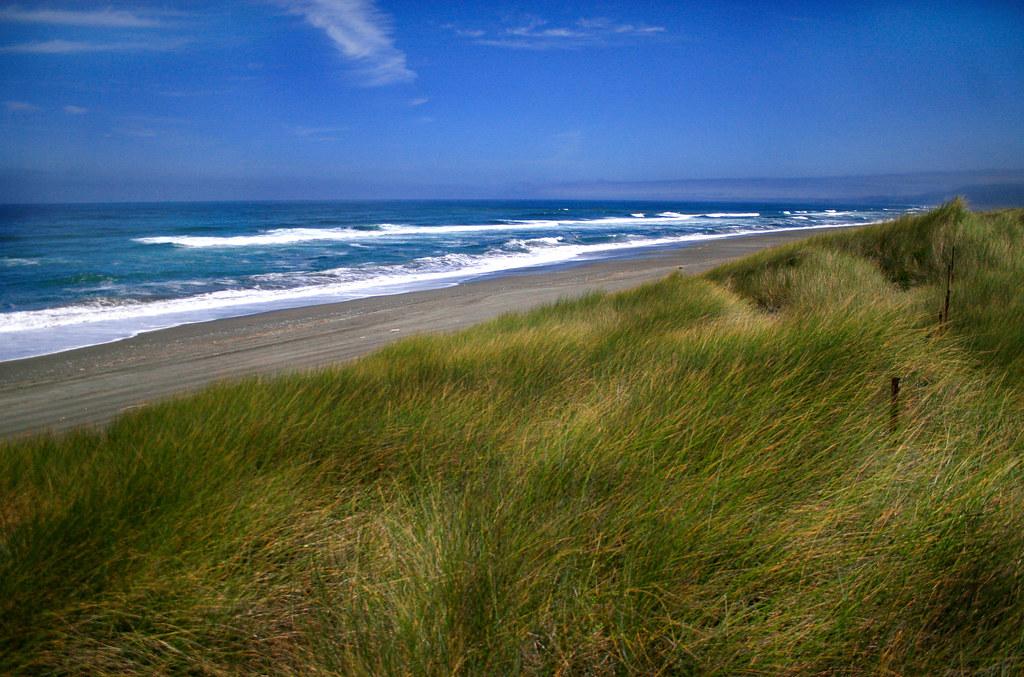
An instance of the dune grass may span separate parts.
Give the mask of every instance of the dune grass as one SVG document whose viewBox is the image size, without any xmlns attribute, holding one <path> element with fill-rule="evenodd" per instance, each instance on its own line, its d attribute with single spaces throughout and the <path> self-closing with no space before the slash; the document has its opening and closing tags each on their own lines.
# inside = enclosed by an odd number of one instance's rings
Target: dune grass
<svg viewBox="0 0 1024 677">
<path fill-rule="evenodd" d="M 455 335 L 411 338 L 349 365 L 311 374 L 233 382 L 125 415 L 104 430 L 0 444 L 0 672 L 427 674 L 1017 673 L 1024 669 L 1024 291 L 1024 210 L 976 215 L 955 201 L 925 215 L 823 236 L 744 259 L 697 278 L 675 276 L 625 293 L 590 296 L 495 320 Z M 948 252 L 957 250 L 949 321 L 939 327 Z M 903 384 L 895 404 L 889 394 L 893 376 Z"/>
</svg>

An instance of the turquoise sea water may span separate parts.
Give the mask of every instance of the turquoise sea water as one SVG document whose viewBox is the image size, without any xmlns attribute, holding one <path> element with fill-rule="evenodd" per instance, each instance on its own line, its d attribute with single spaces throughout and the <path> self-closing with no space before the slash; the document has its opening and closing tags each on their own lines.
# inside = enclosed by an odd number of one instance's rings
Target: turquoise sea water
<svg viewBox="0 0 1024 677">
<path fill-rule="evenodd" d="M 379 202 L 133 204 L 0 206 L 0 362 L 121 339 L 145 331 L 188 323 L 270 310 L 452 285 L 482 276 L 603 257 L 634 255 L 654 247 L 684 246 L 695 241 L 785 229 L 870 223 L 922 208 L 914 205 L 732 204 L 661 202 L 602 202 L 401 201 Z"/>
</svg>

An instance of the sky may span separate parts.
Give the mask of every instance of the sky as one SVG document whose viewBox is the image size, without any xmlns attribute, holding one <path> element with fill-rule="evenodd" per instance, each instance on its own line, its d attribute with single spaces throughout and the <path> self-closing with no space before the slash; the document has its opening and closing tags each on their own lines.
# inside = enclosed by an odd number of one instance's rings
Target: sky
<svg viewBox="0 0 1024 677">
<path fill-rule="evenodd" d="M 161 199 L 304 199 L 394 197 L 530 197 L 571 185 L 600 197 L 601 186 L 713 179 L 861 176 L 939 172 L 1018 172 L 1024 168 L 1024 8 L 1020 2 L 540 2 L 510 3 L 377 0 L 263 0 L 219 2 L 0 2 L 0 198 L 2 202 Z"/>
</svg>

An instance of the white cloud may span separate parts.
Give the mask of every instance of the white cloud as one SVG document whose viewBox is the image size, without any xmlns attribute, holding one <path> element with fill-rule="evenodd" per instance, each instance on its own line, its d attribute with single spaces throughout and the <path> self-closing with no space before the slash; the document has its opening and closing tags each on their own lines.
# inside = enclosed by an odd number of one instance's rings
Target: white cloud
<svg viewBox="0 0 1024 677">
<path fill-rule="evenodd" d="M 406 55 L 395 46 L 392 35 L 390 17 L 379 10 L 371 0 L 285 0 L 285 4 L 294 12 L 301 15 L 312 25 L 324 31 L 344 57 L 354 63 L 357 71 L 367 84 L 375 86 L 412 81 L 417 75 L 406 65 Z"/>
<path fill-rule="evenodd" d="M 165 89 L 155 92 L 159 95 L 172 98 L 186 98 L 203 96 L 223 93 L 228 90 L 206 89 Z"/>
<path fill-rule="evenodd" d="M 419 98 L 414 98 L 409 101 L 409 105 L 412 107 L 418 107 L 428 103 L 430 99 L 427 97 L 421 97 Z"/>
<path fill-rule="evenodd" d="M 546 50 L 551 49 L 570 49 L 591 46 L 607 46 L 624 43 L 629 40 L 648 38 L 666 32 L 666 27 L 642 24 L 619 23 L 606 18 L 583 18 L 568 26 L 551 26 L 545 19 L 531 17 L 521 23 L 490 34 L 482 30 L 461 28 L 451 25 L 445 25 L 458 36 L 470 38 L 475 44 L 516 49 Z"/>
<path fill-rule="evenodd" d="M 10 112 L 33 112 L 41 110 L 38 106 L 27 102 L 9 100 L 4 102 L 5 108 Z"/>
<path fill-rule="evenodd" d="M 339 133 L 346 132 L 348 128 L 343 126 L 321 126 L 317 127 L 311 126 L 293 126 L 288 129 L 295 136 L 314 141 L 336 141 L 340 139 Z"/>
<path fill-rule="evenodd" d="M 67 10 L 23 9 L 17 6 L 0 9 L 0 21 L 11 22 L 119 28 L 146 28 L 159 26 L 160 22 L 154 19 L 141 16 L 128 11 L 108 9 L 81 11 Z"/>
<path fill-rule="evenodd" d="M 634 35 L 639 36 L 663 33 L 667 30 L 662 26 L 657 26 L 626 24 L 620 24 L 606 18 L 591 18 L 589 19 L 580 19 L 576 24 L 582 28 L 595 32 L 602 32 L 623 35 Z"/>
<path fill-rule="evenodd" d="M 53 40 L 0 46 L 0 53 L 23 54 L 70 54 L 112 52 L 150 51 L 171 51 L 187 43 L 183 40 L 162 40 L 142 42 L 95 42 L 55 39 Z"/>
<path fill-rule="evenodd" d="M 145 128 L 119 128 L 114 130 L 115 133 L 119 135 L 133 138 L 148 139 L 157 137 L 157 133 L 151 129 Z"/>
<path fill-rule="evenodd" d="M 341 126 L 324 126 L 320 127 L 302 126 L 291 127 L 292 133 L 298 136 L 316 136 L 331 133 L 335 133 L 346 130 L 348 128 Z"/>
<path fill-rule="evenodd" d="M 70 115 L 82 115 L 88 112 L 88 109 L 84 107 L 73 105 L 65 105 L 63 108 L 64 112 Z"/>
</svg>

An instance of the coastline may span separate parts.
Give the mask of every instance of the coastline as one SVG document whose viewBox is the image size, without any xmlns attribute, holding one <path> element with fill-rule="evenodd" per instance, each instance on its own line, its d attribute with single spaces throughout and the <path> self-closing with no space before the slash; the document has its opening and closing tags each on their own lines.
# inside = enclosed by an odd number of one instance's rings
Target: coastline
<svg viewBox="0 0 1024 677">
<path fill-rule="evenodd" d="M 359 357 L 398 339 L 419 333 L 455 331 L 505 313 L 520 311 L 591 291 L 618 291 L 654 280 L 676 271 L 697 275 L 729 260 L 835 229 L 827 226 L 695 242 L 683 247 L 646 250 L 628 258 L 608 258 L 487 276 L 453 286 L 318 305 L 299 307 L 183 325 L 143 333 L 128 339 L 0 363 L 0 409 L 6 412 L 0 423 L 0 438 L 105 423 L 126 409 L 193 391 L 216 381 L 314 369 Z"/>
<path fill-rule="evenodd" d="M 354 243 L 339 254 L 329 247 L 307 252 L 322 267 L 326 256 L 341 267 L 330 265 L 318 272 L 308 269 L 310 262 L 288 258 L 257 263 L 247 255 L 240 257 L 249 275 L 239 272 L 233 257 L 223 258 L 231 247 L 249 248 L 254 238 L 297 238 L 314 243 L 323 231 L 327 240 L 352 238 L 353 230 L 277 229 L 258 235 L 155 237 L 159 245 L 176 244 L 174 251 L 148 252 L 158 258 L 148 264 L 141 252 L 106 269 L 103 262 L 78 261 L 84 272 L 60 281 L 45 273 L 37 280 L 29 273 L 11 276 L 13 295 L 26 305 L 17 309 L 5 298 L 10 311 L 0 314 L 0 363 L 130 339 L 141 334 L 184 325 L 281 310 L 447 287 L 495 276 L 542 272 L 589 261 L 641 257 L 648 252 L 690 245 L 697 242 L 825 227 L 855 227 L 881 221 L 875 220 L 795 226 L 777 225 L 748 229 L 736 225 L 717 231 L 713 225 L 703 232 L 650 232 L 641 239 L 612 237 L 607 241 L 558 245 L 564 236 L 535 238 L 525 231 L 489 244 L 483 253 L 466 253 L 464 244 L 397 241 L 378 248 Z M 629 218 L 605 217 L 564 222 L 570 224 L 649 223 L 695 218 L 760 217 L 761 213 L 716 213 L 685 215 L 667 211 L 649 219 L 635 212 Z M 55 296 L 49 291 L 41 308 L 28 289 L 46 290 L 70 280 L 72 285 Z M 485 225 L 446 225 L 432 229 L 474 232 L 507 226 Z M 162 256 L 170 256 L 189 271 L 166 278 L 168 262 Z M 522 228 L 560 226 L 560 221 L 523 222 Z M 422 226 L 388 226 L 411 229 L 416 235 L 430 232 Z M 257 248 L 256 257 L 277 256 L 272 249 Z M 135 277 L 139 288 L 116 280 L 122 276 Z M 815 217 L 834 218 L 827 213 L 850 215 L 857 213 L 826 210 Z M 807 220 L 812 212 L 799 212 L 786 218 Z M 297 265 L 302 269 L 285 272 L 267 269 Z M 0 266 L 5 272 L 11 259 L 0 256 Z M 38 266 L 41 258 L 16 259 Z M 364 270 L 357 259 L 368 256 Z M 90 243 L 101 250 L 106 245 L 99 241 Z"/>
</svg>

